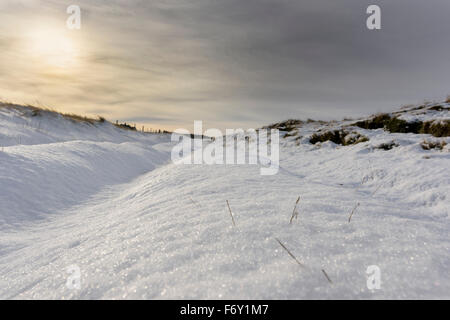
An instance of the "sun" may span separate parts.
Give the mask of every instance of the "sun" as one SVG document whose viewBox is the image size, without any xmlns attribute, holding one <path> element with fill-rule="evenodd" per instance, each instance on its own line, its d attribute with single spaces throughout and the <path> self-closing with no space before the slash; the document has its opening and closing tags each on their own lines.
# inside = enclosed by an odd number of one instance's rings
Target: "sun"
<svg viewBox="0 0 450 320">
<path fill-rule="evenodd" d="M 79 53 L 79 49 L 71 36 L 70 31 L 63 28 L 37 28 L 37 29 L 30 31 L 27 36 L 27 42 L 29 45 L 29 54 L 39 63 L 51 67 L 63 70 L 64 69 L 69 69 L 75 66 L 77 63 Z"/>
</svg>

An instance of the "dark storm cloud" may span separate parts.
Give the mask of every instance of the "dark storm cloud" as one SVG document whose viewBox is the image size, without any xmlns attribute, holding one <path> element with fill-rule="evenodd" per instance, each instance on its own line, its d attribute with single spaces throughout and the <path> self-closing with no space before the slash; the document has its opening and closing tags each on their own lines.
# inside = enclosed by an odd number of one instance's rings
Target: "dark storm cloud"
<svg viewBox="0 0 450 320">
<path fill-rule="evenodd" d="M 419 102 L 427 98 L 441 98 L 450 92 L 448 84 L 450 42 L 448 36 L 450 29 L 450 2 L 446 0 L 421 1 L 417 0 L 376 1 L 354 0 L 235 0 L 85 1 L 79 0 L 83 14 L 83 30 L 94 44 L 84 58 L 90 66 L 85 77 L 79 79 L 71 93 L 74 100 L 78 89 L 85 94 L 82 101 L 109 102 L 114 105 L 129 106 L 122 113 L 135 112 L 130 119 L 157 119 L 175 125 L 178 120 L 191 122 L 195 119 L 202 119 L 221 126 L 240 125 L 260 125 L 290 117 L 336 118 L 361 115 L 395 108 L 401 104 Z M 371 4 L 378 4 L 382 10 L 382 30 L 372 31 L 366 29 L 366 8 Z M 44 1 L 45 12 L 59 12 L 65 1 Z"/>
</svg>

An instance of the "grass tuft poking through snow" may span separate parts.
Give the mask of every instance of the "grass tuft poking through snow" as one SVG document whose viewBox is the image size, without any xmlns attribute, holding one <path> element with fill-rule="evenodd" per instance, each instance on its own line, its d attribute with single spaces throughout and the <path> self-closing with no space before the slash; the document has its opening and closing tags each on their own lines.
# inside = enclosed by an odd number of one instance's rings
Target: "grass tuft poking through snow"
<svg viewBox="0 0 450 320">
<path fill-rule="evenodd" d="M 297 264 L 303 268 L 305 267 L 292 253 L 278 238 L 275 238 L 275 239 L 280 245 L 289 255 Z"/>
<path fill-rule="evenodd" d="M 299 196 L 295 204 L 290 220 L 289 224 L 292 224 L 293 220 L 298 218 L 298 215 L 297 206 L 300 200 L 300 196 Z"/>
<path fill-rule="evenodd" d="M 351 220 L 351 219 L 353 215 L 356 211 L 356 210 L 360 205 L 360 203 L 357 203 L 352 210 L 349 216 L 348 221 L 350 224 Z"/>
<path fill-rule="evenodd" d="M 321 270 L 324 275 L 329 283 L 332 284 L 334 283 L 332 281 L 324 269 L 323 269 Z"/>
<path fill-rule="evenodd" d="M 232 221 L 234 228 L 236 225 L 233 214 L 230 207 L 229 202 L 227 199 L 226 201 L 229 211 Z"/>
<path fill-rule="evenodd" d="M 447 144 L 447 142 L 443 140 L 439 141 L 425 140 L 421 143 L 421 147 L 425 150 L 430 150 L 434 149 L 439 150 L 443 150 Z"/>
</svg>

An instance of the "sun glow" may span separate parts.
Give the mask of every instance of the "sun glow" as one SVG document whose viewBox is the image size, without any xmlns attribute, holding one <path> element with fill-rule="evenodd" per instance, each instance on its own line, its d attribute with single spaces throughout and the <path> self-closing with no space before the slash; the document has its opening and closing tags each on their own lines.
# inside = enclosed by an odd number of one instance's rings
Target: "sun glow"
<svg viewBox="0 0 450 320">
<path fill-rule="evenodd" d="M 72 38 L 69 31 L 62 28 L 41 28 L 29 32 L 27 38 L 27 42 L 29 45 L 29 51 L 31 56 L 40 64 L 59 69 L 68 69 L 76 66 L 78 60 L 79 50 L 75 42 Z"/>
</svg>

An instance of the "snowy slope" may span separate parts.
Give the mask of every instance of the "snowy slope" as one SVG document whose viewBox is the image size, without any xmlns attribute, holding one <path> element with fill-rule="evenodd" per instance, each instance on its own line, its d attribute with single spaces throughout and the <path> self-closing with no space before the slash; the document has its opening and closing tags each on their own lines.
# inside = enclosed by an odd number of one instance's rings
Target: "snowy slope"
<svg viewBox="0 0 450 320">
<path fill-rule="evenodd" d="M 63 118 L 59 113 L 42 111 L 39 116 L 33 116 L 31 109 L 18 106 L 2 107 L 0 103 L 0 163 L 0 178 L 2 190 L 0 194 L 0 231 L 15 225 L 19 226 L 44 218 L 49 214 L 56 214 L 62 209 L 70 207 L 83 201 L 108 186 L 129 181 L 167 161 L 167 150 L 163 151 L 157 149 L 166 144 L 169 149 L 170 136 L 163 134 L 159 135 L 147 134 L 120 129 L 107 122 L 98 123 L 76 122 Z"/>
<path fill-rule="evenodd" d="M 86 122 L 76 122 L 62 116 L 59 113 L 45 110 L 39 111 L 37 116 L 33 109 L 18 105 L 4 104 L 0 102 L 0 147 L 19 145 L 28 145 L 43 144 L 78 140 L 87 141 L 115 142 L 116 143 L 133 141 L 131 142 L 141 141 L 146 142 L 150 140 L 156 141 L 154 136 L 149 139 L 150 135 L 126 130 L 120 130 L 108 122 L 97 122 L 93 124 Z"/>
<path fill-rule="evenodd" d="M 308 136 L 320 129 L 342 128 L 350 122 L 304 124 L 296 130 L 296 134 L 280 139 L 280 172 L 273 176 L 261 176 L 258 165 L 175 165 L 171 163 L 168 137 L 135 133 L 112 128 L 91 127 L 83 130 L 77 124 L 59 124 L 65 129 L 51 131 L 44 137 L 35 138 L 28 133 L 30 145 L 12 145 L 11 136 L 27 136 L 28 128 L 18 125 L 20 117 L 9 111 L 2 111 L 0 120 L 2 127 L 0 142 L 7 145 L 0 154 L 0 298 L 105 299 L 231 298 L 276 299 L 344 298 L 387 299 L 450 298 L 449 255 L 450 176 L 448 170 L 450 155 L 448 145 L 442 150 L 425 150 L 420 146 L 424 139 L 450 142 L 449 137 L 437 138 L 420 134 L 389 133 L 383 130 L 353 129 L 368 137 L 369 141 L 349 146 L 339 146 L 331 142 L 311 145 Z M 368 290 L 366 268 L 376 264 L 381 270 L 381 290 Z M 68 269 L 73 264 L 81 269 L 81 289 L 67 288 Z M 432 111 L 419 115 L 424 119 L 446 119 L 450 114 Z M 298 219 L 289 224 L 297 196 L 301 196 Z M 387 151 L 375 147 L 392 140 L 399 146 Z M 280 240 L 305 267 L 299 266 L 275 239 Z M 236 223 L 234 228 L 225 200 L 229 201 Z M 414 111 L 407 111 L 401 117 L 414 117 Z M 349 213 L 358 204 L 349 224 Z M 323 268 L 333 283 L 324 277 Z"/>
</svg>

